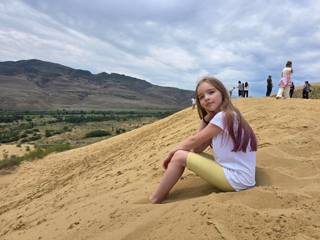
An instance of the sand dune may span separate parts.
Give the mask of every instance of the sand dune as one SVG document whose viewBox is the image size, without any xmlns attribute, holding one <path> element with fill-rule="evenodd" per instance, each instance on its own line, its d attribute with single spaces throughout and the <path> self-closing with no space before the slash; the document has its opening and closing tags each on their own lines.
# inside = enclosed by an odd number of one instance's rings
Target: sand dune
<svg viewBox="0 0 320 240">
<path fill-rule="evenodd" d="M 195 110 L 187 109 L 154 123 L 107 140 L 84 147 L 57 154 L 53 154 L 41 160 L 23 163 L 13 174 L 0 176 L 0 239 L 113 239 L 193 239 L 197 240 L 208 239 L 320 239 L 320 124 L 320 101 L 299 99 L 281 100 L 261 98 L 235 100 L 235 104 L 239 107 L 256 132 L 259 140 L 259 149 L 257 155 L 257 187 L 246 191 L 235 193 L 221 193 L 187 170 L 182 179 L 176 186 L 165 203 L 160 205 L 150 205 L 146 199 L 162 176 L 161 161 L 167 151 L 174 147 L 178 142 L 195 131 L 197 127 L 198 118 Z"/>
</svg>

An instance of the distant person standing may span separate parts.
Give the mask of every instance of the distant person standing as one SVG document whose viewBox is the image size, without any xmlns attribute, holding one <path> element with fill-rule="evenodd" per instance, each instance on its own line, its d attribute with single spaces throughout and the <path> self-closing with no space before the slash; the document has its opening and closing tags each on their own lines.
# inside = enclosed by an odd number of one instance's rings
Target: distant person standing
<svg viewBox="0 0 320 240">
<path fill-rule="evenodd" d="M 287 99 L 285 98 L 289 98 L 290 87 L 292 82 L 292 75 L 293 71 L 292 67 L 292 63 L 291 61 L 287 61 L 285 68 L 282 70 L 280 83 L 279 84 L 279 89 L 276 97 L 277 99 L 282 98 Z"/>
<path fill-rule="evenodd" d="M 242 93 L 242 97 L 245 97 L 245 91 L 244 93 L 245 84 L 243 82 L 241 85 Z"/>
<path fill-rule="evenodd" d="M 309 82 L 307 81 L 306 80 L 303 88 L 303 99 L 309 99 L 309 94 L 311 91 L 311 86 Z"/>
<path fill-rule="evenodd" d="M 233 89 L 234 91 L 235 87 L 231 87 L 233 88 L 229 90 L 229 94 L 231 98 L 232 97 Z"/>
<path fill-rule="evenodd" d="M 196 103 L 196 102 L 195 98 L 192 98 L 191 101 L 192 105 L 192 109 L 195 109 Z"/>
<path fill-rule="evenodd" d="M 291 99 L 292 97 L 294 92 L 295 86 L 293 82 L 292 81 L 290 88 L 290 92 L 289 93 Z"/>
<path fill-rule="evenodd" d="M 272 91 L 273 85 L 272 81 L 272 77 L 270 74 L 267 79 L 267 89 L 266 96 L 270 96 L 270 95 Z"/>
<path fill-rule="evenodd" d="M 244 85 L 244 92 L 243 97 L 247 97 L 248 99 L 249 86 L 248 82 L 245 82 Z"/>
<path fill-rule="evenodd" d="M 242 81 L 238 81 L 238 95 L 239 97 L 243 96 L 243 86 L 241 82 Z"/>
</svg>

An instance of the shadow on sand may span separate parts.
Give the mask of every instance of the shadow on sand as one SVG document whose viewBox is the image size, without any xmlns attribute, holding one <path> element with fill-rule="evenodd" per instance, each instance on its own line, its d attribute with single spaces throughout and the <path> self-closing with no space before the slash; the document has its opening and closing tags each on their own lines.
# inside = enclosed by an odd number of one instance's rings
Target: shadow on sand
<svg viewBox="0 0 320 240">
<path fill-rule="evenodd" d="M 193 176 L 191 177 L 185 178 L 176 185 L 170 193 L 168 197 L 163 203 L 169 203 L 188 199 L 197 198 L 199 197 L 208 195 L 214 192 L 217 193 L 221 192 L 219 189 L 215 188 L 211 185 L 199 177 L 197 176 Z"/>
</svg>

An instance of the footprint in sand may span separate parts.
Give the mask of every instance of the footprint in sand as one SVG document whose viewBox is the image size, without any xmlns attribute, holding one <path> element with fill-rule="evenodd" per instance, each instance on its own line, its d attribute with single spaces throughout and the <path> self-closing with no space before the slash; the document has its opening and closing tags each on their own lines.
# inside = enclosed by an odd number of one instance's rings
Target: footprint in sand
<svg viewBox="0 0 320 240">
<path fill-rule="evenodd" d="M 66 229 L 68 230 L 72 229 L 81 223 L 79 222 L 81 221 L 77 221 L 69 225 L 70 226 Z"/>
</svg>

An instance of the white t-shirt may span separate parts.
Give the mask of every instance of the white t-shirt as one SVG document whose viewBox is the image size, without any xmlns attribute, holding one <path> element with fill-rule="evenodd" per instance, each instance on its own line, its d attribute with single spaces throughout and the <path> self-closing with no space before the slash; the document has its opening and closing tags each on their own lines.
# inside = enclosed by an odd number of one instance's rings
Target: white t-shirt
<svg viewBox="0 0 320 240">
<path fill-rule="evenodd" d="M 288 67 L 285 67 L 282 71 L 282 78 L 286 79 L 285 80 L 285 82 L 287 86 L 291 86 L 292 82 L 292 68 Z"/>
<path fill-rule="evenodd" d="M 290 78 L 292 74 L 291 70 L 292 72 L 292 68 L 288 67 L 285 67 L 282 71 L 282 77 L 286 77 Z"/>
<path fill-rule="evenodd" d="M 227 131 L 224 127 L 223 120 L 225 113 L 223 112 L 218 112 L 212 119 L 210 123 L 217 126 L 223 130 L 217 136 L 212 139 L 213 153 L 216 162 L 220 164 L 224 169 L 224 173 L 230 184 L 236 191 L 238 191 L 249 188 L 255 186 L 256 155 L 256 151 L 250 151 L 250 140 L 246 152 L 239 151 L 237 152 L 232 152 L 233 146 L 233 142 Z"/>
</svg>

